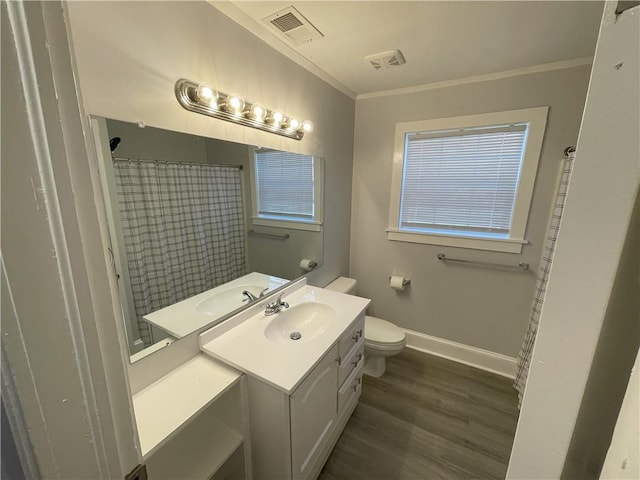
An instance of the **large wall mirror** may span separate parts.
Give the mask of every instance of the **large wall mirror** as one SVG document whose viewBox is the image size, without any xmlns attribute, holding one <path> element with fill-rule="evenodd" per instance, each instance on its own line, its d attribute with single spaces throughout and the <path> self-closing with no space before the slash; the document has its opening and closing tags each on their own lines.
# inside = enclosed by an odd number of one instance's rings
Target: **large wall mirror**
<svg viewBox="0 0 640 480">
<path fill-rule="evenodd" d="M 321 267 L 323 256 L 323 230 L 322 226 L 324 161 L 317 157 L 273 150 L 143 126 L 94 116 L 91 123 L 98 154 L 101 180 L 107 208 L 112 253 L 131 358 L 135 361 L 187 335 L 223 320 L 259 300 L 261 296 L 307 273 L 303 265 Z M 188 304 L 190 315 L 175 308 Z"/>
</svg>

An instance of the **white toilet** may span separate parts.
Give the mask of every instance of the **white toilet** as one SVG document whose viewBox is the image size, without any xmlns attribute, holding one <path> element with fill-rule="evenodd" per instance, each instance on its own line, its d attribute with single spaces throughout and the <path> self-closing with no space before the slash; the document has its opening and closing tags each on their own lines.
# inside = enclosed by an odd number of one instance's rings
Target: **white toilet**
<svg viewBox="0 0 640 480">
<path fill-rule="evenodd" d="M 396 355 L 402 351 L 406 343 L 404 331 L 389 321 L 369 316 L 365 316 L 365 338 L 364 342 L 365 350 L 365 358 L 364 373 L 378 378 L 384 374 L 386 367 L 386 363 L 385 358 Z M 339 277 L 324 288 L 337 292 L 354 295 L 356 294 L 357 280 L 345 277 Z"/>
</svg>

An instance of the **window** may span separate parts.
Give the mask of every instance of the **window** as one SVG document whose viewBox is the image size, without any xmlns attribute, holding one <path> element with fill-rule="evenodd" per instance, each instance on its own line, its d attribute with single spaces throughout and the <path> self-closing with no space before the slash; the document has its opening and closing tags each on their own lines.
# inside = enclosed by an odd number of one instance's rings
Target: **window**
<svg viewBox="0 0 640 480">
<path fill-rule="evenodd" d="M 319 231 L 322 223 L 322 198 L 323 176 L 322 160 L 313 156 L 266 149 L 259 149 L 254 151 L 254 162 L 252 172 L 252 180 L 254 196 L 253 206 L 254 213 L 252 219 L 253 224 L 259 225 Z"/>
<path fill-rule="evenodd" d="M 547 107 L 522 110 L 397 124 L 388 239 L 393 240 L 519 253 L 525 241 L 524 236 L 546 121 Z"/>
</svg>

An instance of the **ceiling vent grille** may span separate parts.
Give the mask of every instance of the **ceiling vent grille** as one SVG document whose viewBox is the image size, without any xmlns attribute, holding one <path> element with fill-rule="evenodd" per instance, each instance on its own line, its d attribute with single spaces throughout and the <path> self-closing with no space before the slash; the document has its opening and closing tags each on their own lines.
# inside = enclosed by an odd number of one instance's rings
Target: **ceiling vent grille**
<svg viewBox="0 0 640 480">
<path fill-rule="evenodd" d="M 369 62 L 376 70 L 389 68 L 399 66 L 405 64 L 406 62 L 405 58 L 400 50 L 391 50 L 370 55 L 365 57 L 365 60 Z"/>
<path fill-rule="evenodd" d="M 278 32 L 283 34 L 291 42 L 295 45 L 302 45 L 323 37 L 323 34 L 313 25 L 292 5 L 263 19 L 262 21 Z"/>
</svg>

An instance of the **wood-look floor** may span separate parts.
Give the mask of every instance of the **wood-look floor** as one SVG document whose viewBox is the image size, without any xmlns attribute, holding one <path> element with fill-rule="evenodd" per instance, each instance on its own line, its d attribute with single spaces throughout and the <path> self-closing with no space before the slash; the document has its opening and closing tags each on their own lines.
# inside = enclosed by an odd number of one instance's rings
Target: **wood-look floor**
<svg viewBox="0 0 640 480">
<path fill-rule="evenodd" d="M 396 479 L 503 479 L 505 475 L 518 417 L 517 394 L 512 385 L 512 380 L 464 365 L 406 348 L 400 355 L 387 359 L 387 370 L 384 376 L 377 378 L 365 376 L 360 402 L 319 476 L 319 480 Z"/>
</svg>

